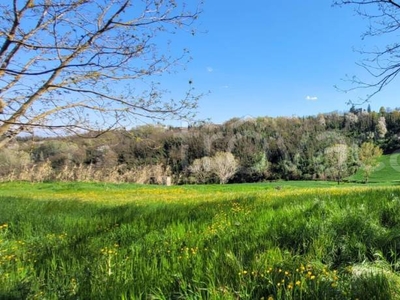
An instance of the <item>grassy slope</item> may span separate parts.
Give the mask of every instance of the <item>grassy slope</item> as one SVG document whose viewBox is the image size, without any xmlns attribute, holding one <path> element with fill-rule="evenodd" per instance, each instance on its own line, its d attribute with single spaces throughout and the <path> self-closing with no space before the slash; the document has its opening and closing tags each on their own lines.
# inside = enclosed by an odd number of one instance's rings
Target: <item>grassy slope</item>
<svg viewBox="0 0 400 300">
<path fill-rule="evenodd" d="M 369 182 L 373 184 L 376 183 L 380 185 L 385 184 L 391 184 L 396 185 L 400 183 L 400 155 L 396 153 L 389 155 L 384 155 L 380 158 L 379 163 L 380 163 L 375 170 L 371 175 Z M 354 176 L 350 177 L 350 180 L 354 180 L 360 182 L 364 181 L 362 170 L 359 170 Z"/>
</svg>

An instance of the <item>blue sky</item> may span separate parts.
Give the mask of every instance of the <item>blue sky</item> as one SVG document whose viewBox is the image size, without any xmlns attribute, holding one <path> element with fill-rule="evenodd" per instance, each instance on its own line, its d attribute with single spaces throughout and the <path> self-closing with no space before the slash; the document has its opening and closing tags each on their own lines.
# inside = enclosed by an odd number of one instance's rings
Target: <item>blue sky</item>
<svg viewBox="0 0 400 300">
<path fill-rule="evenodd" d="M 351 6 L 340 7 L 331 7 L 330 0 L 274 1 L 257 0 L 253 1 L 227 1 L 207 0 L 197 25 L 198 33 L 194 36 L 172 41 L 176 47 L 185 46 L 189 48 L 193 59 L 186 68 L 173 77 L 167 76 L 169 88 L 174 95 L 182 94 L 188 85 L 181 83 L 191 79 L 198 92 L 210 92 L 201 99 L 198 117 L 202 119 L 210 118 L 212 122 L 221 123 L 233 117 L 284 116 L 305 116 L 334 111 L 347 111 L 350 107 L 345 103 L 350 99 L 354 101 L 366 94 L 365 89 L 343 94 L 335 89 L 335 85 L 345 88 L 350 86 L 341 80 L 347 75 L 363 75 L 363 70 L 355 64 L 362 58 L 353 48 L 372 47 L 385 41 L 372 38 L 362 40 L 361 35 L 366 30 L 368 22 L 355 14 Z M 372 109 L 377 110 L 382 106 L 393 108 L 400 105 L 396 98 L 399 93 L 398 80 L 383 92 L 374 97 L 371 102 Z"/>
</svg>

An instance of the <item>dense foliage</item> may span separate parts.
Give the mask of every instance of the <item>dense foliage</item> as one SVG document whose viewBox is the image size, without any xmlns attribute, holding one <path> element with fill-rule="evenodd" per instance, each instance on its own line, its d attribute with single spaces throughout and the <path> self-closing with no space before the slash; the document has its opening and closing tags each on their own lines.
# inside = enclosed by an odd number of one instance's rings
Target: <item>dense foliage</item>
<svg viewBox="0 0 400 300">
<path fill-rule="evenodd" d="M 361 145 L 367 142 L 380 147 L 385 154 L 392 153 L 400 147 L 400 109 L 388 110 L 381 108 L 379 112 L 367 111 L 353 108 L 347 113 L 332 113 L 306 117 L 265 117 L 241 119 L 236 118 L 219 125 L 205 123 L 183 128 L 146 125 L 127 131 L 110 131 L 97 138 L 71 136 L 67 138 L 29 138 L 21 139 L 0 153 L 1 176 L 9 175 L 11 169 L 15 172 L 29 165 L 36 175 L 40 173 L 37 168 L 46 164 L 45 172 L 55 171 L 59 180 L 77 180 L 80 175 L 76 175 L 73 170 L 86 170 L 94 180 L 109 179 L 111 173 L 118 181 L 160 183 L 163 176 L 172 176 L 174 183 L 219 182 L 218 176 L 202 176 L 200 181 L 192 171 L 194 162 L 205 157 L 212 157 L 219 153 L 232 153 L 238 164 L 235 175 L 229 178 L 230 182 L 252 182 L 282 179 L 289 180 L 310 179 L 323 180 L 327 179 L 340 181 L 347 176 L 354 174 L 363 164 L 360 160 L 359 153 Z M 108 176 L 93 175 L 97 169 L 106 172 Z M 16 161 L 15 156 L 23 157 L 23 161 Z M 340 158 L 341 168 L 337 167 Z"/>
</svg>

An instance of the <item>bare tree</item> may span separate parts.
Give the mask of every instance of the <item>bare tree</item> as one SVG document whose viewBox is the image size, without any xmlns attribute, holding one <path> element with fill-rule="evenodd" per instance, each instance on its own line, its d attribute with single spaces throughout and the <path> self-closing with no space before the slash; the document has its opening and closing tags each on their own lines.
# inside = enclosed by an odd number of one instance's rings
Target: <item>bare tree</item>
<svg viewBox="0 0 400 300">
<path fill-rule="evenodd" d="M 206 183 L 212 174 L 213 169 L 212 162 L 213 164 L 212 158 L 206 156 L 204 157 L 199 159 L 195 159 L 192 164 L 193 165 L 189 166 L 189 170 L 195 177 L 198 183 Z"/>
<path fill-rule="evenodd" d="M 398 41 L 398 33 L 400 30 L 400 2 L 389 0 L 335 0 L 333 5 L 354 5 L 356 12 L 362 17 L 369 21 L 368 29 L 364 33 L 362 38 L 380 36 L 384 35 L 388 37 L 393 37 L 393 42 L 381 47 L 374 47 L 373 50 L 358 50 L 365 58 L 358 63 L 373 78 L 370 82 L 355 76 L 349 80 L 355 85 L 352 89 L 363 88 L 370 90 L 363 102 L 370 100 L 374 96 L 394 80 L 400 74 L 400 41 Z"/>
<path fill-rule="evenodd" d="M 105 130 L 119 126 L 127 126 L 135 118 L 149 118 L 153 120 L 190 117 L 197 105 L 197 99 L 189 82 L 187 93 L 179 100 L 169 99 L 167 93 L 157 81 L 157 76 L 163 73 L 173 71 L 178 64 L 188 57 L 186 48 L 179 53 L 171 51 L 168 37 L 180 31 L 187 31 L 189 35 L 193 33 L 192 25 L 200 13 L 201 0 L 188 3 L 172 0 L 7 0 L 0 3 L 0 147 L 4 146 L 10 139 L 22 132 L 28 132 L 36 128 L 55 130 L 65 130 L 76 133 L 91 130 Z"/>
<path fill-rule="evenodd" d="M 348 165 L 347 163 L 349 150 L 347 144 L 336 144 L 327 148 L 326 148 L 324 152 L 327 171 L 328 176 L 337 181 L 338 185 L 342 180 L 348 173 Z"/>
<path fill-rule="evenodd" d="M 212 166 L 213 172 L 217 175 L 220 180 L 220 183 L 223 184 L 227 183 L 229 179 L 235 175 L 239 167 L 239 163 L 238 162 L 232 153 L 228 152 L 217 152 L 212 158 Z"/>
</svg>

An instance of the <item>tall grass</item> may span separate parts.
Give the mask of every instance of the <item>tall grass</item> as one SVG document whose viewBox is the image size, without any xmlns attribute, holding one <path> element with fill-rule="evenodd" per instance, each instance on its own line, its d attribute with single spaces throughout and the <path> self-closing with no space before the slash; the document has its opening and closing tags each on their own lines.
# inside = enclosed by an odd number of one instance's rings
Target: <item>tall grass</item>
<svg viewBox="0 0 400 300">
<path fill-rule="evenodd" d="M 399 261 L 400 245 L 400 190 L 396 188 L 284 188 L 276 189 L 268 185 L 173 187 L 159 187 L 89 184 L 38 184 L 10 183 L 0 185 L 0 299 L 357 299 L 400 299 Z"/>
</svg>

